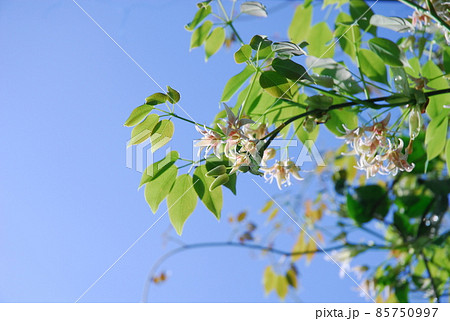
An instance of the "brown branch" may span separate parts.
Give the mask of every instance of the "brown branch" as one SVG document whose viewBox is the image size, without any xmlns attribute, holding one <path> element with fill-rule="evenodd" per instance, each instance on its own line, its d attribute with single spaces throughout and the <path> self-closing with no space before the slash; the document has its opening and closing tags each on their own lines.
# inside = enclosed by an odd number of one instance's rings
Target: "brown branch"
<svg viewBox="0 0 450 321">
<path fill-rule="evenodd" d="M 381 250 L 386 249 L 390 249 L 388 246 L 377 244 L 370 246 L 363 244 L 354 244 L 348 243 L 323 249 L 310 250 L 297 252 L 290 252 L 274 248 L 256 244 L 252 244 L 236 242 L 208 242 L 204 243 L 187 244 L 174 249 L 161 256 L 158 260 L 152 267 L 147 277 L 143 292 L 142 302 L 147 302 L 148 298 L 148 294 L 153 277 L 161 265 L 169 258 L 181 252 L 193 249 L 212 247 L 236 247 L 252 249 L 260 251 L 265 251 L 280 255 L 288 256 L 289 257 L 299 255 L 304 255 L 314 253 L 326 253 L 334 250 L 338 250 L 350 246 L 364 246 L 368 249 L 377 249 Z"/>
<path fill-rule="evenodd" d="M 261 139 L 262 140 L 268 139 L 262 148 L 261 153 L 269 146 L 271 142 L 281 130 L 291 123 L 297 120 L 305 117 L 310 115 L 321 114 L 325 114 L 330 111 L 343 108 L 350 107 L 358 105 L 371 105 L 371 108 L 375 109 L 379 109 L 389 107 L 402 106 L 408 104 L 414 103 L 415 101 L 413 98 L 408 101 L 396 104 L 382 105 L 376 105 L 375 102 L 386 101 L 396 96 L 390 94 L 390 96 L 386 96 L 363 100 L 359 100 L 353 101 L 332 105 L 328 109 L 322 110 L 311 110 L 298 115 L 292 117 L 284 122 L 275 129 L 270 133 Z M 426 92 L 424 94 L 427 98 L 432 96 L 441 94 L 450 93 L 450 88 L 444 89 Z"/>
</svg>

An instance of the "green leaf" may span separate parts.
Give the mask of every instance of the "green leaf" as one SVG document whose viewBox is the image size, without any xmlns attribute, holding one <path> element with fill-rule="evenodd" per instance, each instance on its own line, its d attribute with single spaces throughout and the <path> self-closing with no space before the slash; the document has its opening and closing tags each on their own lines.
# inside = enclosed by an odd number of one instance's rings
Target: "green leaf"
<svg viewBox="0 0 450 321">
<path fill-rule="evenodd" d="M 430 122 L 427 127 L 425 140 L 427 156 L 427 160 L 432 160 L 443 152 L 446 142 L 448 126 L 449 118 L 444 114 L 437 118 L 432 118 Z"/>
<path fill-rule="evenodd" d="M 281 275 L 277 275 L 276 277 L 276 281 L 275 288 L 277 293 L 280 298 L 280 299 L 284 300 L 288 292 L 288 282 L 285 276 Z"/>
<path fill-rule="evenodd" d="M 389 203 L 386 190 L 382 187 L 378 185 L 364 185 L 366 186 L 361 186 L 355 189 L 355 198 L 351 195 L 347 193 L 347 203 L 348 215 L 358 224 L 366 223 L 373 219 L 374 217 L 382 219 L 387 215 L 389 208 Z"/>
<path fill-rule="evenodd" d="M 234 55 L 235 62 L 239 64 L 247 61 L 251 59 L 252 54 L 252 50 L 251 46 L 246 44 L 247 45 L 243 45 Z"/>
<path fill-rule="evenodd" d="M 359 57 L 360 67 L 364 75 L 370 79 L 381 83 L 388 84 L 386 67 L 382 59 L 378 55 L 371 51 L 366 49 L 359 49 Z"/>
<path fill-rule="evenodd" d="M 450 137 L 447 141 L 445 151 L 446 157 L 447 169 L 447 173 L 450 177 Z"/>
<path fill-rule="evenodd" d="M 180 99 L 180 95 L 179 92 L 169 86 L 167 86 L 167 92 L 170 99 L 168 99 L 172 104 L 176 104 Z"/>
<path fill-rule="evenodd" d="M 263 71 L 259 79 L 260 86 L 268 93 L 273 96 L 277 98 L 291 98 L 290 89 L 290 85 L 287 79 L 275 71 Z"/>
<path fill-rule="evenodd" d="M 430 81 L 427 85 L 431 88 L 437 89 L 445 89 L 450 87 L 449 81 L 442 77 L 443 74 L 439 67 L 432 61 L 428 60 L 422 67 L 422 75 L 428 79 L 435 79 Z M 449 104 L 450 100 L 450 93 L 431 96 L 426 110 L 427 114 L 432 118 L 440 117 L 442 114 L 449 115 L 450 113 L 450 109 L 444 109 L 443 105 Z"/>
<path fill-rule="evenodd" d="M 343 51 L 349 55 L 353 59 L 355 59 L 356 50 L 355 49 L 355 45 L 359 44 L 360 39 L 361 35 L 360 36 L 360 31 L 357 25 L 353 24 L 353 19 L 347 13 L 342 12 L 337 15 L 335 24 L 336 28 L 335 29 L 335 37 L 337 37 L 340 45 Z"/>
<path fill-rule="evenodd" d="M 140 123 L 135 127 L 133 129 L 131 134 L 131 138 L 128 144 L 128 146 L 135 145 L 140 143 L 144 141 L 151 136 L 153 130 L 157 124 L 159 119 L 159 116 L 155 114 L 151 114 L 148 116 Z"/>
<path fill-rule="evenodd" d="M 298 81 L 303 79 L 307 79 L 313 82 L 313 80 L 308 74 L 306 70 L 302 65 L 298 64 L 291 60 L 285 59 L 275 58 L 272 63 L 272 67 L 280 74 L 285 77 L 294 81 Z"/>
<path fill-rule="evenodd" d="M 315 95 L 308 97 L 305 101 L 305 103 L 312 109 L 326 110 L 329 107 L 333 104 L 333 97 L 327 96 L 320 94 L 316 95 Z"/>
<path fill-rule="evenodd" d="M 150 165 L 144 170 L 140 183 L 139 188 L 143 185 L 147 183 L 156 178 L 163 173 L 175 163 L 179 158 L 179 154 L 175 151 L 171 151 L 171 152 L 167 154 L 164 158 Z"/>
<path fill-rule="evenodd" d="M 173 164 L 170 166 L 159 175 L 146 184 L 145 189 L 144 195 L 146 200 L 150 207 L 153 213 L 156 213 L 158 209 L 161 202 L 166 198 L 170 191 L 175 181 L 177 176 L 178 168 Z"/>
<path fill-rule="evenodd" d="M 154 152 L 160 148 L 168 143 L 171 139 L 173 135 L 174 131 L 174 126 L 172 122 L 172 121 L 166 119 L 159 121 L 157 125 L 154 128 L 151 134 L 151 152 Z"/>
<path fill-rule="evenodd" d="M 191 49 L 198 47 L 202 45 L 206 39 L 213 25 L 212 21 L 207 20 L 198 28 L 194 31 L 191 37 L 190 48 Z"/>
<path fill-rule="evenodd" d="M 156 93 L 146 98 L 146 104 L 151 105 L 156 105 L 161 104 L 166 102 L 169 97 L 166 94 L 162 93 Z"/>
<path fill-rule="evenodd" d="M 206 60 L 217 52 L 222 46 L 225 40 L 226 36 L 224 28 L 220 27 L 216 27 L 211 33 L 206 40 L 205 47 Z"/>
<path fill-rule="evenodd" d="M 168 195 L 167 199 L 167 203 L 169 215 L 170 220 L 172 225 L 175 229 L 178 234 L 181 235 L 183 230 L 183 227 L 186 221 L 195 209 L 197 202 L 197 195 L 193 187 L 192 177 L 187 174 L 182 175 L 178 176 L 173 186 Z"/>
<path fill-rule="evenodd" d="M 368 32 L 376 36 L 376 27 L 372 25 L 369 29 L 370 24 L 374 25 L 371 21 L 373 14 L 372 9 L 367 5 L 365 1 L 361 0 L 353 0 L 349 2 L 350 6 L 349 11 L 350 9 L 350 14 L 353 20 L 357 22 L 360 27 L 362 31 L 368 30 Z"/>
<path fill-rule="evenodd" d="M 202 5 L 198 11 L 196 13 L 192 21 L 185 26 L 186 30 L 191 31 L 212 12 L 212 10 L 211 6 L 207 5 Z"/>
<path fill-rule="evenodd" d="M 380 15 L 373 15 L 370 20 L 370 23 L 375 26 L 386 28 L 401 33 L 414 31 L 414 26 L 407 20 L 402 18 L 396 17 L 388 17 Z"/>
<path fill-rule="evenodd" d="M 154 109 L 154 106 L 145 104 L 138 107 L 134 109 L 126 121 L 124 125 L 125 126 L 129 127 L 134 126 L 137 124 L 145 117 Z"/>
<path fill-rule="evenodd" d="M 213 183 L 214 179 L 213 177 L 206 176 L 207 171 L 205 165 L 201 165 L 195 169 L 193 177 L 194 187 L 197 194 L 207 208 L 215 215 L 218 220 L 221 216 L 221 212 L 223 201 L 222 193 L 222 189 L 220 186 L 212 191 L 209 191 L 209 187 Z"/>
<path fill-rule="evenodd" d="M 221 101 L 226 101 L 230 100 L 233 96 L 239 89 L 244 83 L 255 71 L 253 67 L 249 65 L 247 65 L 244 70 L 239 73 L 228 80 L 227 84 L 226 84 L 222 94 Z"/>
<path fill-rule="evenodd" d="M 290 25 L 288 31 L 288 35 L 290 40 L 295 43 L 298 43 L 306 39 L 311 25 L 312 18 L 313 6 L 309 6 L 299 5 L 296 9 Z"/>
<path fill-rule="evenodd" d="M 332 58 L 334 55 L 334 43 L 332 42 L 333 34 L 328 26 L 326 22 L 320 22 L 312 27 L 309 32 L 306 41 L 310 44 L 308 47 L 308 55 L 324 58 Z"/>
<path fill-rule="evenodd" d="M 265 295 L 268 295 L 271 291 L 275 289 L 276 279 L 276 275 L 273 270 L 272 266 L 267 266 L 265 270 L 264 269 L 263 280 L 263 285 L 265 293 Z"/>
<path fill-rule="evenodd" d="M 408 65 L 407 60 L 405 64 L 405 59 L 401 52 L 399 48 L 395 43 L 388 39 L 384 38 L 371 38 L 368 42 L 370 49 L 374 52 L 387 64 L 391 66 L 398 67 L 402 67 Z"/>
<path fill-rule="evenodd" d="M 349 110 L 344 109 L 340 110 L 334 110 L 327 112 L 330 117 L 325 124 L 330 131 L 336 135 L 341 136 L 344 131 L 342 126 L 343 124 L 348 128 L 356 128 L 358 124 L 358 119 L 356 113 Z"/>
<path fill-rule="evenodd" d="M 395 286 L 395 294 L 397 299 L 399 303 L 407 303 L 409 302 L 408 297 L 409 289 L 409 285 L 407 282 L 403 282 Z"/>
</svg>

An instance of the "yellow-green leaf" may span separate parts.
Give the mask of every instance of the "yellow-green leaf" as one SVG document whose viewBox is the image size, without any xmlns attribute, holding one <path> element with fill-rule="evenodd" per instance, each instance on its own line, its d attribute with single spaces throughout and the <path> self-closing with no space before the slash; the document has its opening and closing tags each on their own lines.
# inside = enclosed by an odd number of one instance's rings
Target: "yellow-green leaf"
<svg viewBox="0 0 450 321">
<path fill-rule="evenodd" d="M 159 121 L 155 127 L 154 128 L 151 134 L 151 152 L 154 152 L 166 144 L 170 141 L 173 135 L 174 131 L 174 126 L 172 122 L 172 121 L 165 119 L 160 121 Z"/>
<path fill-rule="evenodd" d="M 447 170 L 449 177 L 450 175 L 450 139 L 447 140 L 446 148 L 445 151 L 446 149 L 445 155 L 446 153 Z"/>
<path fill-rule="evenodd" d="M 180 99 L 180 93 L 174 89 L 169 86 L 167 86 L 167 93 L 170 99 L 168 99 L 170 103 L 174 104 L 178 102 Z"/>
<path fill-rule="evenodd" d="M 261 75 L 259 79 L 260 84 L 263 89 L 268 93 L 273 96 L 277 98 L 291 98 L 290 89 L 291 86 L 286 78 L 282 76 L 278 73 L 274 71 L 264 71 Z"/>
<path fill-rule="evenodd" d="M 191 37 L 190 48 L 191 49 L 198 47 L 202 45 L 206 39 L 213 25 L 212 21 L 207 20 L 199 27 L 194 31 Z"/>
<path fill-rule="evenodd" d="M 313 6 L 311 5 L 305 7 L 304 5 L 299 5 L 296 9 L 292 20 L 288 30 L 288 35 L 290 40 L 295 43 L 299 43 L 304 40 L 305 40 L 308 34 L 311 25 L 312 17 Z"/>
<path fill-rule="evenodd" d="M 157 124 L 159 119 L 159 115 L 151 114 L 148 116 L 140 123 L 135 127 L 133 129 L 131 134 L 131 138 L 128 144 L 128 146 L 135 145 L 140 143 L 144 141 L 151 136 L 153 130 Z"/>
<path fill-rule="evenodd" d="M 276 277 L 276 275 L 273 270 L 272 266 L 267 266 L 264 272 L 263 277 L 262 283 L 263 283 L 265 294 L 268 295 L 271 291 L 275 289 Z"/>
<path fill-rule="evenodd" d="M 217 52 L 222 46 L 225 40 L 226 36 L 224 28 L 220 27 L 216 27 L 209 35 L 206 40 L 205 46 L 205 50 L 206 60 Z"/>
<path fill-rule="evenodd" d="M 276 283 L 275 288 L 277 293 L 280 298 L 280 299 L 284 300 L 288 292 L 288 282 L 285 276 L 281 275 L 277 275 L 276 278 Z"/>
<path fill-rule="evenodd" d="M 152 180 L 146 184 L 144 194 L 145 198 L 151 209 L 153 213 L 156 213 L 158 209 L 161 202 L 166 198 L 170 191 L 176 179 L 178 170 L 176 166 L 172 164 L 168 169 L 163 172 L 157 177 Z"/>
<path fill-rule="evenodd" d="M 145 104 L 134 109 L 126 121 L 124 125 L 125 126 L 129 127 L 134 126 L 137 124 L 145 117 L 154 109 L 154 106 Z"/>
<path fill-rule="evenodd" d="M 252 54 L 252 50 L 251 46 L 246 44 L 247 45 L 243 45 L 234 55 L 235 62 L 239 64 L 247 61 L 251 58 Z"/>
<path fill-rule="evenodd" d="M 197 203 L 197 195 L 193 187 L 192 177 L 187 174 L 182 175 L 178 176 L 167 198 L 167 203 L 170 221 L 173 226 L 178 234 L 181 235 L 183 230 L 184 225 L 189 216 L 191 215 L 195 208 Z"/>
<path fill-rule="evenodd" d="M 221 216 L 221 211 L 223 203 L 222 189 L 220 186 L 211 191 L 209 189 L 215 178 L 206 175 L 207 172 L 205 164 L 200 166 L 195 169 L 193 177 L 194 187 L 197 194 L 206 207 L 215 215 L 218 220 Z"/>
</svg>

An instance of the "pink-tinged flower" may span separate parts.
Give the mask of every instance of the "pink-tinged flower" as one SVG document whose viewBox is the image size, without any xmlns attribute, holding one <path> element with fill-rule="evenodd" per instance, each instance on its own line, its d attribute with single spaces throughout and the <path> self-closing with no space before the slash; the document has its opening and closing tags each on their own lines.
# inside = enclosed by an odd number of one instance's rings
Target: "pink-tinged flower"
<svg viewBox="0 0 450 321">
<path fill-rule="evenodd" d="M 263 123 L 261 123 L 255 128 L 254 128 L 249 124 L 245 125 L 243 128 L 244 135 L 250 138 L 251 139 L 261 139 L 267 135 L 268 134 L 267 125 Z"/>
<path fill-rule="evenodd" d="M 265 172 L 264 175 L 265 179 L 271 183 L 275 177 L 275 179 L 280 190 L 282 189 L 282 185 L 291 185 L 290 178 L 291 174 L 296 180 L 304 180 L 298 173 L 300 169 L 295 163 L 289 160 L 284 161 L 278 161 L 272 166 L 268 168 L 261 168 Z"/>
<path fill-rule="evenodd" d="M 347 145 L 348 144 L 352 147 L 354 147 L 356 141 L 361 138 L 363 133 L 361 128 L 359 127 L 356 128 L 352 130 L 348 129 L 344 124 L 342 125 L 345 131 L 344 135 L 337 138 L 339 138 L 344 139 Z"/>
<path fill-rule="evenodd" d="M 408 156 L 407 154 L 403 154 L 402 152 L 404 145 L 403 141 L 399 138 L 399 143 L 396 149 L 391 146 L 390 150 L 386 156 L 388 163 L 387 165 L 382 167 L 382 171 L 388 174 L 391 174 L 395 176 L 398 172 L 398 170 L 403 171 L 410 172 L 414 169 L 415 165 L 414 163 L 409 164 L 407 160 Z"/>
<path fill-rule="evenodd" d="M 226 136 L 230 136 L 231 133 L 237 132 L 242 135 L 243 135 L 242 127 L 245 125 L 254 123 L 254 121 L 250 119 L 246 118 L 241 118 L 241 109 L 239 109 L 237 117 L 225 103 L 224 105 L 227 114 L 227 118 L 222 120 L 226 121 L 225 122 L 225 126 L 221 124 L 218 124 L 219 127 L 223 132 Z"/>
<path fill-rule="evenodd" d="M 249 153 L 254 159 L 258 159 L 259 157 L 260 140 L 251 140 L 243 139 L 241 143 L 242 143 L 242 147 L 241 151 L 244 151 Z"/>
<path fill-rule="evenodd" d="M 416 10 L 415 10 L 412 16 L 412 24 L 414 27 L 418 27 L 420 28 L 424 25 L 429 25 L 430 23 L 430 18 L 426 15 Z"/>
<path fill-rule="evenodd" d="M 366 172 L 366 177 L 369 178 L 375 176 L 379 171 L 382 166 L 382 161 L 378 155 L 374 157 L 368 157 L 367 155 L 363 154 L 362 154 L 357 162 L 357 166 L 354 167 L 358 169 Z"/>
<path fill-rule="evenodd" d="M 242 166 L 246 166 L 250 165 L 251 161 L 250 156 L 248 153 L 240 153 L 233 156 L 235 156 L 235 160 L 231 170 L 229 174 L 230 175 L 234 173 Z"/>
<path fill-rule="evenodd" d="M 367 131 L 375 133 L 377 135 L 382 135 L 389 130 L 387 126 L 390 120 L 391 115 L 389 112 L 384 119 L 380 121 L 373 124 L 372 126 L 364 127 L 364 131 Z"/>
<path fill-rule="evenodd" d="M 204 148 L 205 148 L 205 156 L 211 150 L 213 150 L 213 153 L 218 157 L 220 157 L 220 148 L 223 143 L 221 136 L 216 132 L 212 130 L 210 130 L 205 127 L 202 129 L 196 125 L 196 130 L 203 136 L 200 140 L 195 146 L 200 147 L 199 151 L 199 155 Z"/>
<path fill-rule="evenodd" d="M 237 153 L 237 148 L 240 143 L 241 143 L 242 137 L 241 133 L 237 130 L 233 130 L 233 131 L 228 132 L 227 137 L 225 143 L 224 153 L 227 157 L 231 158 L 235 158 L 235 156 Z"/>
</svg>

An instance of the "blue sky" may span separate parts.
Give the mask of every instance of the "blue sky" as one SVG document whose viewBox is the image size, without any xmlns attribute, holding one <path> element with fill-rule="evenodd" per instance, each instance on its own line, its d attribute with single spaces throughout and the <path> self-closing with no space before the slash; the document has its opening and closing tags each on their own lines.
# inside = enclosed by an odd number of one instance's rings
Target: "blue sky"
<svg viewBox="0 0 450 321">
<path fill-rule="evenodd" d="M 133 108 L 142 104 L 145 97 L 160 89 L 70 0 L 22 1 L 0 2 L 0 39 L 2 43 L 0 54 L 0 117 L 3 121 L 0 131 L 2 139 L 0 179 L 0 302 L 73 302 L 165 211 L 164 206 L 154 216 L 144 200 L 143 191 L 136 191 L 141 174 L 125 166 L 126 144 L 131 130 L 121 126 Z M 195 14 L 195 1 L 79 0 L 80 5 L 164 88 L 168 84 L 182 93 L 180 104 L 198 123 L 209 123 L 217 112 L 222 89 L 228 78 L 241 70 L 232 59 L 233 50 L 222 50 L 205 64 L 202 48 L 189 52 L 190 35 L 183 27 Z M 172 273 L 166 284 L 151 289 L 150 302 L 278 302 L 276 295 L 264 296 L 261 284 L 262 271 L 268 262 L 247 250 L 222 248 L 189 251 L 170 259 L 163 267 Z M 81 302 L 139 302 L 144 281 L 152 264 L 174 244 L 164 248 L 161 235 L 170 228 L 166 215 L 82 298 Z M 226 193 L 223 218 L 220 223 L 200 204 L 186 225 L 181 240 L 187 243 L 227 240 L 231 230 L 225 218 L 246 208 L 257 222 L 261 221 L 258 212 L 267 196 L 248 178 L 243 176 L 238 183 L 238 197 Z M 306 302 L 366 302 L 353 289 L 354 283 L 348 278 L 339 279 L 337 266 L 318 257 L 308 266 L 300 264 L 301 276 L 299 297 Z M 269 19 L 246 19 L 237 25 L 246 41 L 255 33 L 284 38 L 295 6 L 295 2 L 267 1 Z M 186 154 L 197 134 L 192 126 L 177 121 L 172 147 Z M 373 9 L 386 15 L 398 15 L 399 5 L 379 3 Z M 277 192 L 276 186 L 263 185 L 270 193 Z M 323 19 L 323 12 L 317 9 L 315 21 Z M 321 150 L 328 147 L 322 138 Z M 290 188 L 301 189 L 301 183 Z M 278 8 L 272 15 L 271 8 Z"/>
</svg>

